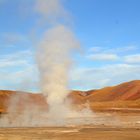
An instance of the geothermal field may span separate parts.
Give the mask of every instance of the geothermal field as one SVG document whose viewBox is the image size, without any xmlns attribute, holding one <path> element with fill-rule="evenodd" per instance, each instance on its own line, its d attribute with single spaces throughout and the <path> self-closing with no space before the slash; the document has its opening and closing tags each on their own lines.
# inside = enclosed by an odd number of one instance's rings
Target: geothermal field
<svg viewBox="0 0 140 140">
<path fill-rule="evenodd" d="M 36 139 L 45 140 L 68 140 L 74 139 L 78 140 L 80 139 L 95 140 L 99 139 L 120 140 L 139 140 L 140 138 L 140 81 L 137 80 L 121 84 L 113 87 L 100 89 L 101 90 L 81 91 L 71 91 L 67 97 L 66 101 L 69 101 L 65 106 L 59 106 L 54 108 L 53 112 L 49 112 L 50 110 L 49 104 L 46 101 L 46 97 L 42 94 L 37 94 L 16 91 L 12 91 L 0 90 L 0 101 L 1 105 L 0 108 L 1 112 L 0 123 L 1 126 L 0 131 L 0 140 L 26 140 L 30 139 L 32 140 Z M 117 94 L 119 91 L 121 94 Z"/>
<path fill-rule="evenodd" d="M 0 68 L 3 73 L 0 77 L 4 78 L 0 86 L 4 88 L 0 90 L 0 140 L 140 140 L 140 80 L 136 80 L 139 73 L 140 66 L 138 65 L 140 58 L 138 54 L 130 56 L 126 56 L 122 57 L 123 53 L 119 51 L 133 51 L 133 45 L 123 49 L 108 50 L 109 54 L 104 50 L 99 54 L 96 52 L 101 51 L 98 46 L 91 48 L 88 50 L 81 47 L 82 45 L 78 38 L 83 37 L 83 42 L 87 40 L 83 36 L 83 32 L 77 33 L 77 38 L 74 32 L 73 18 L 72 15 L 68 12 L 63 4 L 63 0 L 37 0 L 21 2 L 15 0 L 14 6 L 12 15 L 20 14 L 24 17 L 20 23 L 20 25 L 26 25 L 26 28 L 20 27 L 22 34 L 26 34 L 24 38 L 21 36 L 7 36 L 5 33 L 4 36 L 8 38 L 6 43 L 8 44 L 13 43 L 11 51 L 5 47 L 2 53 L 16 51 L 20 50 L 21 52 L 13 56 L 7 55 L 1 55 L 4 57 L 0 63 Z M 30 52 L 17 48 L 17 40 L 23 41 L 26 44 L 22 44 L 25 48 L 28 46 L 32 46 Z M 108 61 L 107 67 L 101 68 L 100 63 L 101 60 Z M 32 79 L 34 83 L 31 90 L 27 90 Z M 92 69 L 93 62 L 86 62 L 86 59 L 92 59 L 92 61 L 96 61 Z M 78 78 L 80 88 L 74 88 Z M 27 57 L 33 55 L 33 60 L 29 58 L 29 62 L 27 64 L 26 61 Z M 90 88 L 85 88 L 92 84 L 94 86 L 99 88 Z M 19 13 L 14 11 L 16 9 L 23 9 Z M 119 24 L 119 20 L 115 20 L 115 26 Z M 13 3 L 7 5 L 7 11 L 8 9 Z M 135 66 L 131 64 L 137 59 Z M 25 24 L 26 17 L 29 23 Z M 22 58 L 22 60 L 18 60 L 17 56 Z M 3 2 L 4 1 L 0 1 L 0 7 Z M 18 26 L 16 21 L 14 27 Z M 82 64 L 87 67 L 83 69 Z M 96 17 L 94 21 L 99 21 Z M 121 53 L 118 57 L 116 53 Z M 115 76 L 109 77 L 114 74 L 117 74 Z M 95 76 L 96 80 L 92 83 Z M 116 54 L 110 54 L 114 51 Z M 111 80 L 115 82 L 112 85 Z M 18 83 L 21 83 L 21 89 Z M 110 41 L 104 40 L 105 43 Z M 34 73 L 30 76 L 31 71 Z M 107 77 L 103 78 L 106 73 Z M 67 5 L 67 9 L 71 8 Z M 107 65 L 105 61 L 103 65 Z M 83 76 L 83 80 L 79 79 Z M 13 87 L 13 83 L 17 86 Z M 19 19 L 14 17 L 17 21 Z M 89 52 L 94 54 L 88 54 Z M 121 60 L 123 57 L 124 61 Z M 20 67 L 15 66 L 20 65 Z M 114 60 L 115 64 L 113 65 Z"/>
</svg>

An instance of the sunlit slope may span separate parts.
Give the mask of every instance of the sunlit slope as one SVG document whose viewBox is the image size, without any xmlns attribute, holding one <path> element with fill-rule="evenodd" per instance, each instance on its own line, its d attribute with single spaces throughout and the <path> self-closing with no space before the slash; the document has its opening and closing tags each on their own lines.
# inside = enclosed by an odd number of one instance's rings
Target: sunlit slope
<svg viewBox="0 0 140 140">
<path fill-rule="evenodd" d="M 106 109 L 119 108 L 124 109 L 129 108 L 133 109 L 134 108 L 140 108 L 140 80 L 137 80 L 129 82 L 120 84 L 120 85 L 110 87 L 106 87 L 102 89 L 97 90 L 83 91 L 71 91 L 68 97 L 70 99 L 71 99 L 72 104 L 76 106 L 79 105 L 85 106 L 83 105 L 86 103 L 88 103 L 92 110 L 102 110 Z M 19 111 L 25 109 L 23 108 L 32 107 L 39 107 L 39 109 L 46 109 L 47 107 L 47 102 L 44 96 L 41 94 L 25 93 L 27 92 L 16 91 L 0 90 L 0 112 L 6 112 L 11 103 L 15 103 L 15 111 Z"/>
</svg>

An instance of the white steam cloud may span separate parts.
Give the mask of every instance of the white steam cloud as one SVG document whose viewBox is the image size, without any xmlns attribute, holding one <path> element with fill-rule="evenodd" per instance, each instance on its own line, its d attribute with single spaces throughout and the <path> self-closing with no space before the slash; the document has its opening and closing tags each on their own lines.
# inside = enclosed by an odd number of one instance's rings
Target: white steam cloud
<svg viewBox="0 0 140 140">
<path fill-rule="evenodd" d="M 68 78 L 71 67 L 72 60 L 71 59 L 71 54 L 79 45 L 78 41 L 74 38 L 73 33 L 66 27 L 62 25 L 58 25 L 50 29 L 45 33 L 44 37 L 40 43 L 39 46 L 37 53 L 38 59 L 39 71 L 40 69 L 41 85 L 43 94 L 46 96 L 50 111 L 54 110 L 54 114 L 56 112 L 56 108 L 61 110 L 63 105 L 64 106 L 65 106 L 64 102 L 69 92 L 68 89 Z M 57 108 L 59 107 L 61 107 L 61 108 Z"/>
<path fill-rule="evenodd" d="M 35 7 L 34 11 L 38 13 L 36 14 L 40 14 L 41 17 L 45 19 L 43 20 L 47 20 L 47 22 L 55 20 L 57 22 L 60 20 L 58 19 L 64 18 L 62 19 L 66 18 L 67 13 L 68 14 L 62 5 L 62 1 L 60 0 L 36 0 Z"/>
<path fill-rule="evenodd" d="M 71 29 L 66 23 L 67 18 L 68 14 L 62 5 L 61 0 L 35 0 L 34 10 L 38 17 L 38 22 L 48 23 L 49 26 L 44 31 L 44 26 L 43 29 L 42 38 L 37 44 L 37 52 L 36 50 L 38 68 L 40 73 L 40 83 L 43 95 L 45 96 L 48 104 L 48 110 L 45 112 L 39 111 L 39 109 L 33 108 L 32 109 L 28 108 L 24 110 L 24 114 L 22 114 L 22 122 L 30 122 L 29 126 L 35 125 L 39 126 L 43 124 L 48 125 L 59 125 L 66 124 L 65 120 L 72 118 L 85 117 L 83 118 L 90 117 L 93 115 L 89 108 L 79 111 L 73 110 L 71 105 L 67 97 L 70 91 L 68 90 L 69 80 L 69 73 L 72 68 L 73 58 L 72 60 L 73 54 L 79 49 L 80 45 L 79 41 L 75 37 Z M 17 121 L 17 126 L 21 125 L 20 120 L 19 124 Z M 31 116 L 34 121 L 30 121 Z M 40 26 L 39 30 L 43 28 Z M 78 123 L 77 120 L 75 123 Z M 81 120 L 79 123 L 82 123 Z M 19 120 L 19 118 L 15 120 Z M 11 126 L 13 126 L 13 122 L 12 124 Z M 82 122 L 86 123 L 85 121 Z"/>
<path fill-rule="evenodd" d="M 66 98 L 68 96 L 69 92 L 68 87 L 69 77 L 69 73 L 71 68 L 72 62 L 72 53 L 76 51 L 77 51 L 80 46 L 80 44 L 76 38 L 75 37 L 72 31 L 65 22 L 67 13 L 65 9 L 64 9 L 62 5 L 61 0 L 45 0 L 43 1 L 37 0 L 35 7 L 36 12 L 43 18 L 49 22 L 51 27 L 49 30 L 45 31 L 44 36 L 40 42 L 38 46 L 37 54 L 38 66 L 39 66 L 41 85 L 42 91 L 46 98 L 47 102 L 49 106 L 49 112 L 48 116 L 52 119 L 52 118 L 56 117 L 53 121 L 59 119 L 57 120 L 63 119 L 77 115 L 82 115 L 72 110 L 68 101 Z M 91 115 L 91 111 L 90 113 L 89 109 L 87 115 Z"/>
<path fill-rule="evenodd" d="M 68 78 L 69 72 L 71 68 L 72 59 L 71 58 L 71 53 L 74 49 L 78 47 L 79 45 L 78 41 L 74 38 L 73 33 L 66 27 L 62 25 L 59 25 L 47 31 L 43 39 L 40 43 L 37 54 L 39 62 L 38 60 L 38 63 L 40 72 L 42 88 L 43 93 L 47 96 L 48 103 L 50 104 L 58 103 L 62 103 L 67 95 L 68 91 L 67 87 L 68 85 Z"/>
</svg>

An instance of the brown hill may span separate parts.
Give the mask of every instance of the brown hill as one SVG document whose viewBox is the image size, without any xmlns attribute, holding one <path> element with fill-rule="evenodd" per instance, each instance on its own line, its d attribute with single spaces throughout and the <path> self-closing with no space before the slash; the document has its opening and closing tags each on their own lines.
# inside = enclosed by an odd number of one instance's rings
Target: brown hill
<svg viewBox="0 0 140 140">
<path fill-rule="evenodd" d="M 0 91 L 0 111 L 2 112 L 6 112 L 9 107 L 10 106 L 14 104 L 15 104 L 15 110 L 18 111 L 23 110 L 25 108 L 32 106 L 37 106 L 41 109 L 45 109 L 47 105 L 46 101 L 43 95 L 41 94 L 34 94 L 25 92 L 17 91 L 1 90 Z"/>
<path fill-rule="evenodd" d="M 83 91 L 71 91 L 71 92 L 68 97 L 69 98 L 71 99 L 73 104 L 76 105 L 82 105 L 87 102 L 89 103 L 90 107 L 94 110 L 100 110 L 112 108 L 140 108 L 140 80 L 136 80 L 134 81 L 133 81 L 121 84 L 116 86 L 110 87 L 106 87 L 102 89 L 97 90 Z M 16 109 L 14 110 L 21 110 L 26 107 L 35 106 L 35 105 L 39 107 L 41 108 L 39 109 L 46 109 L 47 104 L 45 99 L 43 95 L 41 94 L 34 94 L 25 92 L 15 91 L 1 90 L 0 93 L 0 112 L 6 112 L 8 107 L 11 103 L 11 101 L 14 102 L 16 102 Z"/>
<path fill-rule="evenodd" d="M 140 80 L 136 80 L 134 81 L 133 81 L 121 84 L 116 86 L 110 87 L 106 87 L 102 89 L 97 90 L 83 91 L 73 91 L 70 96 L 70 97 L 74 99 L 75 102 L 85 102 L 83 101 L 87 100 L 91 102 L 97 102 L 112 101 L 116 101 L 120 100 L 122 101 L 131 100 L 135 100 L 140 99 Z"/>
</svg>

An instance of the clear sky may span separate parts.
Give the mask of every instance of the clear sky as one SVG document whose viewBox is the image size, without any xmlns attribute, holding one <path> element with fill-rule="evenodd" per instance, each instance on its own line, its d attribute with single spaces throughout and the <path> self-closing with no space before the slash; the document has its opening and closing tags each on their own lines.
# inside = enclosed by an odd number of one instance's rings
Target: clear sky
<svg viewBox="0 0 140 140">
<path fill-rule="evenodd" d="M 81 49 L 79 54 L 75 58 L 75 67 L 72 68 L 70 79 L 70 87 L 74 89 L 84 89 L 84 90 L 97 88 L 101 88 L 106 86 L 110 86 L 124 82 L 132 80 L 140 79 L 140 0 L 64 0 L 64 6 L 66 10 L 70 12 L 71 21 L 70 25 L 77 38 L 81 44 Z M 32 14 L 30 10 L 31 6 L 32 0 L 0 0 L 0 89 L 11 89 L 18 90 L 37 91 L 39 86 L 38 74 L 35 61 L 34 52 L 34 46 L 32 43 L 32 27 L 35 27 L 36 15 Z M 38 32 L 38 38 L 40 35 Z"/>
</svg>

